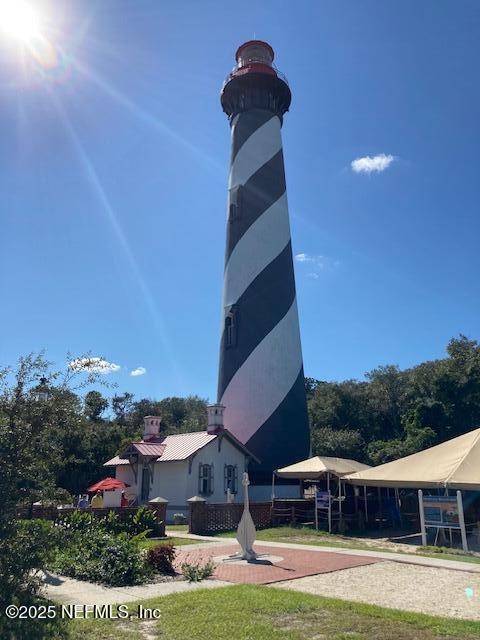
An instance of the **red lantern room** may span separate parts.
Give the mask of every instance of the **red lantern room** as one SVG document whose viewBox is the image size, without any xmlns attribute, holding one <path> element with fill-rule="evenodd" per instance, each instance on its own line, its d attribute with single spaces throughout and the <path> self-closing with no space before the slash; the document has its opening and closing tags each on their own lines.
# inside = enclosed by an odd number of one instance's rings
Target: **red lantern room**
<svg viewBox="0 0 480 640">
<path fill-rule="evenodd" d="M 236 67 L 232 74 L 236 76 L 251 72 L 262 73 L 267 73 L 271 75 L 276 75 L 276 72 L 272 65 L 274 57 L 274 52 L 272 48 L 268 43 L 258 40 L 252 40 L 241 45 L 238 49 L 235 56 L 237 63 Z"/>
</svg>

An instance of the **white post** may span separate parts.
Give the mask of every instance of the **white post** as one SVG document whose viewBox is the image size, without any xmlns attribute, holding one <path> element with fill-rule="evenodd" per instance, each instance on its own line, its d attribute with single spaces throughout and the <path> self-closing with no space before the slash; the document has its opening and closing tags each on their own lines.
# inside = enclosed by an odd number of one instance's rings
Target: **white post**
<svg viewBox="0 0 480 640">
<path fill-rule="evenodd" d="M 317 495 L 318 489 L 316 484 L 315 486 L 314 498 L 315 502 L 315 527 L 318 532 L 318 510 Z"/>
<path fill-rule="evenodd" d="M 458 489 L 456 493 L 457 497 L 457 503 L 459 518 L 459 522 L 461 530 L 462 545 L 464 552 L 468 552 L 468 547 L 466 533 L 464 516 L 462 494 Z"/>
<path fill-rule="evenodd" d="M 272 503 L 275 499 L 275 472 L 273 472 L 272 475 L 272 493 L 271 495 Z"/>
<path fill-rule="evenodd" d="M 330 483 L 330 474 L 331 473 L 327 472 L 327 482 L 328 502 L 328 521 L 329 533 L 331 533 L 331 504 Z"/>
<path fill-rule="evenodd" d="M 423 492 L 420 488 L 418 491 L 419 510 L 421 527 L 422 541 L 422 545 L 425 546 L 427 545 L 427 540 L 425 524 L 425 520 L 423 504 Z"/>
</svg>

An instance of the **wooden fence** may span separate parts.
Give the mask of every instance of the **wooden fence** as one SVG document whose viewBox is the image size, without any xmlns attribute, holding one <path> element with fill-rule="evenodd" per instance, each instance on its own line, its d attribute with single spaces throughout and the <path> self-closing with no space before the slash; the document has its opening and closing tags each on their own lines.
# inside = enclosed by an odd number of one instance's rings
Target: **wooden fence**
<svg viewBox="0 0 480 640">
<path fill-rule="evenodd" d="M 244 508 L 242 503 L 221 504 L 209 503 L 205 501 L 196 500 L 189 502 L 189 533 L 209 535 L 213 533 L 234 530 L 239 524 Z M 266 502 L 253 502 L 249 505 L 252 518 L 256 528 L 261 529 L 280 524 L 291 524 L 312 522 L 314 517 L 313 510 L 313 501 L 307 500 L 275 500 Z"/>
<path fill-rule="evenodd" d="M 107 517 L 108 513 L 113 511 L 118 515 L 120 522 L 125 522 L 137 512 L 140 507 L 113 507 L 97 508 L 79 509 L 75 507 L 59 508 L 52 506 L 33 505 L 33 508 L 21 508 L 17 510 L 17 518 L 39 518 L 49 520 L 56 522 L 60 521 L 74 512 L 86 513 L 91 514 L 95 517 L 101 519 Z M 161 537 L 165 536 L 165 531 L 166 511 L 168 503 L 147 504 L 143 506 L 155 512 L 156 524 L 154 534 Z"/>
</svg>

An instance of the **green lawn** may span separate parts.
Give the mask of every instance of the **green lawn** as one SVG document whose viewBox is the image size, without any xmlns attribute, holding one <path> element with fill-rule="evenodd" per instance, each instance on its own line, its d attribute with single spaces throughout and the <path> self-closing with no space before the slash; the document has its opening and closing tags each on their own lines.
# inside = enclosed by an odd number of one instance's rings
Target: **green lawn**
<svg viewBox="0 0 480 640">
<path fill-rule="evenodd" d="M 194 544 L 198 544 L 198 540 L 176 537 L 167 537 L 163 538 L 147 538 L 141 541 L 140 542 L 140 547 L 143 549 L 151 548 L 160 544 L 166 544 L 170 543 L 176 546 L 189 545 Z"/>
<path fill-rule="evenodd" d="M 139 621 L 136 617 L 129 621 L 111 620 L 99 620 L 75 621 L 70 626 L 72 640 L 206 640 L 273 640 L 310 640 L 314 639 L 331 640 L 449 640 L 457 639 L 472 640 L 480 638 L 480 623 L 454 620 L 400 612 L 368 605 L 353 603 L 262 586 L 240 585 L 212 590 L 202 590 L 143 601 L 143 607 L 160 608 L 161 618 L 157 621 Z M 129 612 L 136 612 L 136 604 L 129 604 Z"/>
<path fill-rule="evenodd" d="M 166 528 L 167 532 L 174 532 L 176 531 L 188 533 L 188 526 L 187 524 L 179 525 L 168 525 L 167 523 Z"/>
<path fill-rule="evenodd" d="M 256 540 L 261 541 L 281 542 L 321 546 L 332 546 L 349 549 L 376 551 L 391 553 L 408 553 L 403 551 L 397 551 L 379 546 L 371 546 L 356 540 L 349 540 L 344 536 L 332 534 L 321 530 L 317 531 L 313 528 L 300 526 L 294 527 L 288 526 L 264 529 L 256 532 Z M 416 555 L 473 563 L 480 563 L 480 557 L 467 555 L 458 550 L 451 552 L 447 549 L 430 547 L 425 548 L 412 546 L 411 554 Z M 231 538 L 236 537 L 236 530 L 212 535 Z"/>
</svg>

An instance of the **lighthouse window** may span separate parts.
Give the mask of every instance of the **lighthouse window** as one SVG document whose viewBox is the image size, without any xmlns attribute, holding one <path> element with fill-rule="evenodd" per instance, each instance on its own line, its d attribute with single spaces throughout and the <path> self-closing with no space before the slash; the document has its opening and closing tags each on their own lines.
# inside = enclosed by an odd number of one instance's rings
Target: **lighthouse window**
<svg viewBox="0 0 480 640">
<path fill-rule="evenodd" d="M 213 492 L 213 465 L 209 464 L 199 464 L 199 495 L 211 495 Z"/>
<path fill-rule="evenodd" d="M 236 315 L 235 311 L 232 307 L 225 318 L 224 333 L 225 347 L 228 348 L 236 346 Z"/>
<path fill-rule="evenodd" d="M 237 484 L 238 474 L 237 465 L 224 465 L 224 491 L 226 494 L 229 489 L 232 494 L 237 494 Z"/>
<path fill-rule="evenodd" d="M 238 219 L 241 213 L 242 199 L 242 186 L 240 185 L 232 190 L 230 197 L 229 215 L 229 219 L 232 221 Z"/>
</svg>

